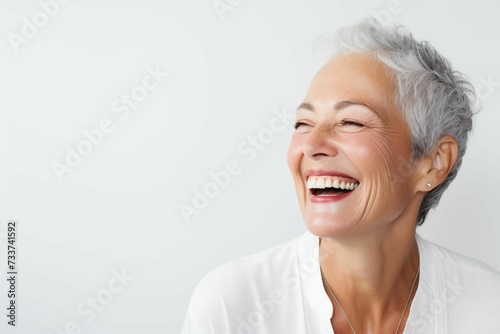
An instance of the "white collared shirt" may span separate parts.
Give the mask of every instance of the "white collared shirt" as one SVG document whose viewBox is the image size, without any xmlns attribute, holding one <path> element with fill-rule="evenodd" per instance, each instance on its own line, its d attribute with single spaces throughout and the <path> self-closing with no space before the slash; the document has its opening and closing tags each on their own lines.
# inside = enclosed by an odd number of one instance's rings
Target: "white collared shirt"
<svg viewBox="0 0 500 334">
<path fill-rule="evenodd" d="M 301 236 L 279 246 L 225 264 L 207 274 L 198 285 L 192 297 L 181 334 L 330 334 L 334 333 L 330 322 L 333 306 L 324 290 L 319 267 L 319 238 L 307 232 Z M 429 334 L 500 334 L 500 273 L 479 261 L 468 258 L 425 240 L 416 235 L 420 258 L 420 275 L 418 288 L 411 306 L 404 334 L 424 333 Z"/>
</svg>

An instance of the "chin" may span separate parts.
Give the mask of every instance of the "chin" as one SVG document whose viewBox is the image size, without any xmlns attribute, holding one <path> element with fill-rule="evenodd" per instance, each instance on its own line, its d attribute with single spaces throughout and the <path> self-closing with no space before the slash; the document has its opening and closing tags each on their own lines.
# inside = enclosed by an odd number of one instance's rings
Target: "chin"
<svg viewBox="0 0 500 334">
<path fill-rule="evenodd" d="M 326 217 L 319 215 L 314 215 L 314 217 L 309 217 L 305 216 L 304 219 L 307 229 L 313 234 L 319 237 L 328 237 L 347 233 L 351 230 L 352 224 L 344 220 L 342 221 L 335 217 Z"/>
</svg>

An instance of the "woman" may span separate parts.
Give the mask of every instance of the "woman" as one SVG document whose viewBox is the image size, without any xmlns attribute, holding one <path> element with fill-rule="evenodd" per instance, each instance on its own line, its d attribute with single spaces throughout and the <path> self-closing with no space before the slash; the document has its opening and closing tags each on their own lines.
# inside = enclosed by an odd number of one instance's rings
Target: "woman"
<svg viewBox="0 0 500 334">
<path fill-rule="evenodd" d="M 288 152 L 288 164 L 294 179 L 300 207 L 308 230 L 304 235 L 281 246 L 226 264 L 207 275 L 200 283 L 191 301 L 183 333 L 338 333 L 500 333 L 500 274 L 481 262 L 464 257 L 423 239 L 416 234 L 416 227 L 423 223 L 429 210 L 437 204 L 442 194 L 456 175 L 465 152 L 468 134 L 472 127 L 474 89 L 460 74 L 452 70 L 450 63 L 426 42 L 418 42 L 403 28 L 387 29 L 372 20 L 337 32 L 338 53 L 320 69 L 313 79 L 303 103 L 298 108 L 295 129 Z"/>
</svg>

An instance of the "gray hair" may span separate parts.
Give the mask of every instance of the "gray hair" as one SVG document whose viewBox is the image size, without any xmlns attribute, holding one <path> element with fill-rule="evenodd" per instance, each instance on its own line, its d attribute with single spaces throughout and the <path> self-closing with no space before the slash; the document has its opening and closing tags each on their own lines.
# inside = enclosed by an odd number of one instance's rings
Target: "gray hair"
<svg viewBox="0 0 500 334">
<path fill-rule="evenodd" d="M 454 136 L 458 144 L 458 156 L 455 164 L 446 179 L 438 186 L 427 193 L 420 207 L 416 223 L 420 225 L 424 222 L 429 210 L 437 205 L 442 195 L 457 174 L 466 150 L 468 135 L 472 128 L 472 118 L 474 111 L 476 99 L 474 87 L 463 74 L 453 70 L 450 62 L 440 54 L 428 42 L 415 40 L 411 33 L 403 26 L 396 26 L 392 28 L 385 28 L 374 19 L 367 19 L 359 24 L 349 27 L 340 28 L 335 35 L 335 46 L 338 51 L 344 53 L 372 53 L 384 64 L 394 72 L 395 76 L 397 103 L 403 114 L 410 130 L 412 146 L 412 160 L 416 161 L 431 152 L 439 139 L 446 135 Z"/>
</svg>

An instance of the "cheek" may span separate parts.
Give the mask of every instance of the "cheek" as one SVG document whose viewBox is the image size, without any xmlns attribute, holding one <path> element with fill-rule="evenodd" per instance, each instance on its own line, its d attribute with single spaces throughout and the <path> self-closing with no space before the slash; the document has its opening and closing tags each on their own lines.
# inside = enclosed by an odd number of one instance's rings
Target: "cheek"
<svg viewBox="0 0 500 334">
<path fill-rule="evenodd" d="M 349 146 L 348 150 L 352 155 L 352 159 L 365 176 L 373 178 L 373 181 L 392 184 L 395 179 L 401 179 L 400 175 L 401 167 L 406 166 L 402 169 L 407 173 L 409 169 L 408 164 L 410 153 L 409 143 L 403 138 L 390 138 L 382 134 L 371 134 L 369 135 L 361 134 L 349 140 Z"/>
<path fill-rule="evenodd" d="M 363 213 L 359 222 L 366 221 L 370 222 L 375 217 L 382 221 L 391 221 L 401 214 L 402 208 L 406 207 L 410 197 L 410 179 L 407 174 L 402 177 L 398 171 L 402 161 L 408 162 L 410 148 L 406 146 L 404 141 L 398 142 L 392 138 L 383 135 L 373 134 L 363 134 L 349 140 L 349 147 L 344 148 L 349 151 L 349 158 L 362 174 L 364 184 L 358 209 Z"/>
</svg>

